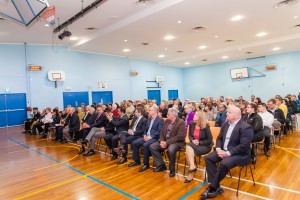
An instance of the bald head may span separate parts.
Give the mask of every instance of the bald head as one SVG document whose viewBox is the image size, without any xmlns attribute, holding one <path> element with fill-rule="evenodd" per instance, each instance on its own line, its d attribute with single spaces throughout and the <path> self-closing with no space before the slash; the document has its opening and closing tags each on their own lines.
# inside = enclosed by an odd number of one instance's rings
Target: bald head
<svg viewBox="0 0 300 200">
<path fill-rule="evenodd" d="M 241 118 L 241 110 L 237 107 L 234 105 L 230 104 L 227 109 L 227 120 L 232 123 L 236 121 Z"/>
</svg>

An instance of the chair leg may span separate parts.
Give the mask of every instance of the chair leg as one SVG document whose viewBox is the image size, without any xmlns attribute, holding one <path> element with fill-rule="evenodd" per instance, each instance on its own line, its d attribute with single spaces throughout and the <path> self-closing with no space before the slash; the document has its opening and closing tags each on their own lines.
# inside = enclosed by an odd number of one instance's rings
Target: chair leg
<svg viewBox="0 0 300 200">
<path fill-rule="evenodd" d="M 255 187 L 255 182 L 252 170 L 251 165 L 249 165 L 251 174 L 252 176 L 253 184 Z"/>
<path fill-rule="evenodd" d="M 239 175 L 238 184 L 237 189 L 236 196 L 238 196 L 238 194 L 240 183 L 241 172 L 242 170 L 245 166 L 243 166 L 240 168 Z"/>
<path fill-rule="evenodd" d="M 185 157 L 184 169 L 183 176 L 185 176 L 186 167 L 187 163 L 187 159 Z"/>
<path fill-rule="evenodd" d="M 178 154 L 177 163 L 176 168 L 176 172 L 178 176 L 178 168 L 180 159 L 180 155 L 181 151 L 179 149 Z"/>
</svg>

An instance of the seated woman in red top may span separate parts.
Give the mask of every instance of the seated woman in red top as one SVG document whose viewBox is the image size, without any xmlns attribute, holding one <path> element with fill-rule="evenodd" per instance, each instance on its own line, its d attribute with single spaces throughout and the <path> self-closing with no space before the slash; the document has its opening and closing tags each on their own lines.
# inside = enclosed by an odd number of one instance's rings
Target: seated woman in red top
<svg viewBox="0 0 300 200">
<path fill-rule="evenodd" d="M 194 161 L 194 156 L 200 156 L 206 154 L 210 152 L 213 145 L 213 140 L 212 135 L 205 113 L 202 111 L 197 111 L 194 116 L 194 121 L 190 123 L 188 131 L 188 134 L 190 142 L 186 144 L 186 157 L 189 167 L 189 172 L 188 176 L 184 182 L 184 183 L 188 183 L 191 182 L 197 169 L 196 168 Z"/>
</svg>

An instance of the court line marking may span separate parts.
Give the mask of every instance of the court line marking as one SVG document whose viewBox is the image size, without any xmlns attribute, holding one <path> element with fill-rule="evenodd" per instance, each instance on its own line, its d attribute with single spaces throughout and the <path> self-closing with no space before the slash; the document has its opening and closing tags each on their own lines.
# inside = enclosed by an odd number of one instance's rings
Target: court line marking
<svg viewBox="0 0 300 200">
<path fill-rule="evenodd" d="M 261 196 L 246 192 L 245 192 L 241 190 L 239 190 L 239 193 L 242 193 L 249 196 L 253 196 L 261 199 L 267 200 L 271 200 L 271 199 Z M 232 188 L 221 185 L 222 187 L 223 188 L 234 191 L 236 192 L 237 190 Z M 195 178 L 192 180 L 196 180 L 196 181 L 204 183 L 205 181 Z M 181 174 L 176 174 L 179 176 L 185 177 Z M 252 184 L 252 181 L 251 182 Z"/>
<path fill-rule="evenodd" d="M 275 145 L 275 147 L 283 150 L 299 158 L 300 158 L 300 155 L 293 152 L 282 147 Z"/>
<path fill-rule="evenodd" d="M 31 142 L 26 142 L 26 144 L 33 143 L 33 142 L 37 142 L 42 141 L 47 139 L 37 139 L 39 140 L 29 141 Z M 3 146 L 0 146 L 0 148 L 10 147 L 15 146 L 20 146 L 17 144 L 13 145 Z"/>
<path fill-rule="evenodd" d="M 190 196 L 192 194 L 204 186 L 207 182 L 208 181 L 205 181 L 203 182 L 198 186 L 191 190 L 183 196 L 179 198 L 179 200 L 183 200 Z"/>
<path fill-rule="evenodd" d="M 276 189 L 285 191 L 293 193 L 300 194 L 300 191 L 298 191 L 290 189 L 277 186 L 272 185 L 259 182 L 254 181 L 256 182 L 254 183 L 256 184 L 268 187 L 274 188 Z M 252 180 L 248 180 L 243 178 L 239 179 L 246 182 L 250 182 L 253 183 L 253 181 Z M 204 169 L 198 168 L 197 168 L 198 170 L 205 171 Z M 238 177 L 232 176 L 232 178 L 237 179 L 238 179 Z M 179 176 L 183 176 L 184 175 L 178 174 Z M 226 177 L 231 177 L 228 175 L 226 175 Z M 184 166 L 183 164 L 179 164 L 179 165 Z M 196 180 L 198 179 L 193 178 Z M 250 192 L 249 194 L 251 194 Z"/>
<path fill-rule="evenodd" d="M 10 140 L 22 146 L 31 150 L 32 151 L 36 152 L 36 153 L 45 157 L 55 162 L 59 163 L 63 166 L 72 170 L 82 175 L 86 175 L 86 177 L 109 188 L 126 196 L 132 199 L 138 200 L 138 198 L 131 195 L 117 188 L 102 181 L 81 171 L 71 166 L 64 163 L 62 163 L 54 158 L 51 157 L 46 154 L 43 153 L 31 148 L 31 147 L 28 146 L 17 141 L 12 138 L 7 138 Z"/>
<path fill-rule="evenodd" d="M 281 147 L 281 148 L 289 150 L 292 150 L 299 151 L 300 149 L 292 148 Z"/>
<path fill-rule="evenodd" d="M 21 199 L 29 197 L 42 192 L 58 187 L 64 185 L 68 183 L 70 183 L 82 178 L 87 178 L 88 175 L 96 174 L 96 173 L 109 169 L 113 167 L 114 167 L 116 166 L 111 166 L 109 167 L 108 167 L 98 170 L 95 171 L 82 176 L 81 176 L 67 180 L 47 187 L 33 192 L 16 198 L 14 199 L 18 200 L 16 199 Z"/>
</svg>

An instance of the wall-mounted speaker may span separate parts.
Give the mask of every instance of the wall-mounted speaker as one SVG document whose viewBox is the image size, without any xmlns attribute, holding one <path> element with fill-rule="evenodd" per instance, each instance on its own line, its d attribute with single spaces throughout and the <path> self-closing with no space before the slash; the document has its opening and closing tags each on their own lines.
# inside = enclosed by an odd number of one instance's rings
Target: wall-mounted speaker
<svg viewBox="0 0 300 200">
<path fill-rule="evenodd" d="M 265 67 L 267 68 L 265 69 L 270 70 L 276 70 L 276 66 L 274 65 L 270 65 Z"/>
</svg>

